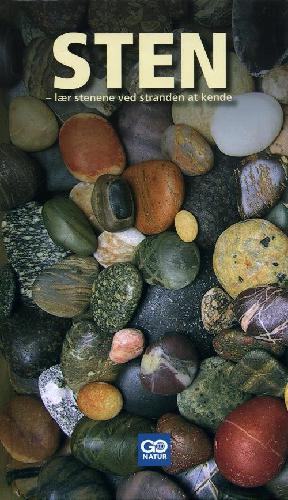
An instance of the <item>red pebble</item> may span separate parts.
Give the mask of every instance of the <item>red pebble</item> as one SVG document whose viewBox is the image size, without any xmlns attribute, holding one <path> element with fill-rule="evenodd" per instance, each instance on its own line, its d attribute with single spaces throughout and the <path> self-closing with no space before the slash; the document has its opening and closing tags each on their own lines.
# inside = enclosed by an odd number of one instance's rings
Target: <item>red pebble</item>
<svg viewBox="0 0 288 500">
<path fill-rule="evenodd" d="M 215 460 L 222 475 L 231 482 L 242 487 L 256 487 L 264 485 L 278 473 L 288 454 L 288 414 L 283 400 L 270 397 L 256 397 L 241 405 L 229 414 L 218 429 L 215 438 Z"/>
</svg>

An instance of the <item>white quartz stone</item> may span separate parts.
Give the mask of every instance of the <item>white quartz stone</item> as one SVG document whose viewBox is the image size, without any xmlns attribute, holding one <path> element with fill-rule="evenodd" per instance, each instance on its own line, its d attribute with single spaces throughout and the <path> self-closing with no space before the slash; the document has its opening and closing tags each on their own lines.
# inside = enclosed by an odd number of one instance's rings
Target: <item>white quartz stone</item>
<svg viewBox="0 0 288 500">
<path fill-rule="evenodd" d="M 231 103 L 227 102 L 218 105 L 213 117 L 211 124 L 211 133 L 219 149 L 226 155 L 242 157 L 262 151 L 271 145 L 281 130 L 283 122 L 283 112 L 279 103 L 272 97 L 263 93 L 258 93 L 254 92 L 236 96 Z"/>
</svg>

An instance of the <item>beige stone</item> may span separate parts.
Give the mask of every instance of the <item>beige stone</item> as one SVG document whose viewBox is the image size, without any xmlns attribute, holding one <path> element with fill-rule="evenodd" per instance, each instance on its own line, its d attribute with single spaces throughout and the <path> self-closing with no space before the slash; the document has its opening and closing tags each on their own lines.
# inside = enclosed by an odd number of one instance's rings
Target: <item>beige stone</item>
<svg viewBox="0 0 288 500">
<path fill-rule="evenodd" d="M 288 105 L 282 107 L 283 108 L 284 120 L 281 132 L 270 147 L 270 151 L 272 154 L 276 154 L 286 156 L 288 156 Z"/>
</svg>

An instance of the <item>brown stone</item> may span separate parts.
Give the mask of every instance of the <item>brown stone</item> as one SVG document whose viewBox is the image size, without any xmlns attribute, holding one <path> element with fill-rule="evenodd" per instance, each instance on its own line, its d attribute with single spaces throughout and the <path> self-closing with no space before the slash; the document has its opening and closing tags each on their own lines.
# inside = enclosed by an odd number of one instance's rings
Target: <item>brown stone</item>
<svg viewBox="0 0 288 500">
<path fill-rule="evenodd" d="M 165 414 L 157 421 L 157 432 L 162 433 L 167 433 L 171 434 L 172 450 L 172 465 L 164 468 L 168 473 L 179 473 L 206 461 L 210 459 L 213 455 L 213 448 L 212 443 L 206 432 L 197 426 L 187 421 L 179 415 L 173 414 Z"/>
<path fill-rule="evenodd" d="M 93 113 L 79 113 L 65 121 L 60 131 L 59 140 L 59 144 L 64 162 L 73 176 L 80 180 L 92 183 L 96 181 L 99 176 L 106 174 L 118 175 L 122 173 L 126 160 L 124 150 L 115 131 L 109 122 L 105 119 Z"/>
<path fill-rule="evenodd" d="M 157 234 L 166 230 L 173 224 L 176 215 L 180 209 L 184 196 L 184 184 L 183 177 L 179 168 L 173 163 L 169 161 L 151 160 L 152 161 L 141 162 L 126 169 L 123 175 L 130 185 L 134 194 L 136 209 L 136 221 L 135 225 L 138 230 L 147 235 Z"/>
<path fill-rule="evenodd" d="M 270 150 L 272 154 L 284 155 L 288 155 L 288 105 L 284 106 L 283 105 L 284 120 L 281 132 L 270 147 Z"/>
<path fill-rule="evenodd" d="M 214 159 L 213 152 L 210 145 L 201 135 L 198 131 L 187 125 L 177 124 L 169 127 L 164 133 L 162 139 L 162 151 L 165 156 L 178 165 L 182 172 L 187 175 L 193 176 L 198 175 L 202 175 L 208 172 L 213 166 Z"/>
<path fill-rule="evenodd" d="M 54 421 L 41 402 L 35 398 L 30 396 L 15 396 L 2 410 L 0 416 L 0 439 L 7 452 L 16 460 L 27 463 L 36 463 L 46 459 L 53 455 L 60 445 L 60 431 L 58 426 Z"/>
</svg>

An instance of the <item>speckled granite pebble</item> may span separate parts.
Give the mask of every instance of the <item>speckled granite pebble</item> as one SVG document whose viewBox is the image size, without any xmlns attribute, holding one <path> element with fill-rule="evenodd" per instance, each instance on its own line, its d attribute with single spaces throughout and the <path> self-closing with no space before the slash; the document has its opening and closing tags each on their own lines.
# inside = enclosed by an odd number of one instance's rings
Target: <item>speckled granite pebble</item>
<svg viewBox="0 0 288 500">
<path fill-rule="evenodd" d="M 69 254 L 55 245 L 49 236 L 42 222 L 41 210 L 42 206 L 35 202 L 29 202 L 23 206 L 8 212 L 2 222 L 3 241 L 9 262 L 17 273 L 21 288 L 21 294 L 25 302 L 30 302 L 32 297 L 32 291 L 31 289 L 35 279 L 42 270 L 51 265 L 66 257 Z"/>
<path fill-rule="evenodd" d="M 13 270 L 10 265 L 0 265 L 0 318 L 5 317 L 9 315 L 12 309 L 14 299 L 16 290 L 16 285 L 15 278 Z"/>
<path fill-rule="evenodd" d="M 287 280 L 288 272 L 288 262 L 287 258 L 288 250 L 288 238 L 282 231 L 268 221 L 261 219 L 251 219 L 231 226 L 221 234 L 217 241 L 214 252 L 213 263 L 214 271 L 223 288 L 234 298 L 243 291 L 249 288 L 272 283 L 283 284 Z"/>
<path fill-rule="evenodd" d="M 71 436 L 76 425 L 83 416 L 83 414 L 78 410 L 75 398 L 73 392 L 65 384 L 62 372 L 59 365 L 55 365 L 47 370 L 43 371 L 39 378 L 39 387 L 41 398 L 47 410 L 65 434 Z"/>
<path fill-rule="evenodd" d="M 237 387 L 233 386 L 230 382 L 230 377 L 234 365 L 230 362 L 217 357 L 212 357 L 203 361 L 201 365 L 199 374 L 191 385 L 185 390 L 177 396 L 177 402 L 180 414 L 188 420 L 212 431 L 216 431 L 217 428 L 229 413 L 248 398 L 246 394 Z"/>
<path fill-rule="evenodd" d="M 93 285 L 92 290 L 91 304 L 93 312 L 93 316 L 96 327 L 99 331 L 105 334 L 114 333 L 120 329 L 125 327 L 132 316 L 137 306 L 141 296 L 142 290 L 142 279 L 138 270 L 130 263 L 114 264 L 100 273 Z"/>
<path fill-rule="evenodd" d="M 206 330 L 212 333 L 218 333 L 225 329 L 230 328 L 235 320 L 235 317 L 233 309 L 233 302 L 230 296 L 220 288 L 215 287 L 211 289 L 203 296 L 201 308 L 202 321 Z"/>
</svg>

